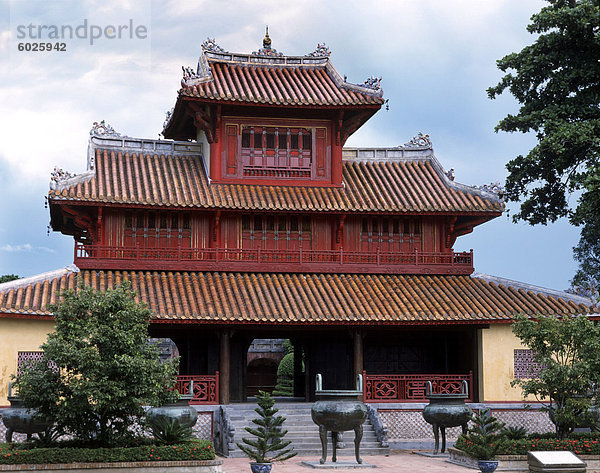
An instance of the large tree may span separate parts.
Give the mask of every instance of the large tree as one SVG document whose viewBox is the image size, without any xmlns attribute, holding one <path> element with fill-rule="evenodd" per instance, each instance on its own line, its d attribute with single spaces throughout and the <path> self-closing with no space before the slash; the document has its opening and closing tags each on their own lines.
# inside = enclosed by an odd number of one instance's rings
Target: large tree
<svg viewBox="0 0 600 473">
<path fill-rule="evenodd" d="M 539 371 L 531 374 L 531 378 L 514 380 L 511 384 L 521 386 L 524 395 L 532 395 L 545 404 L 556 427 L 557 434 L 562 438 L 579 425 L 597 423 L 597 410 L 588 411 L 592 403 L 597 404 L 600 391 L 600 327 L 585 316 L 571 317 L 541 317 L 537 320 L 533 320 L 524 315 L 519 315 L 513 325 L 513 331 L 523 344 L 532 350 Z"/>
<path fill-rule="evenodd" d="M 136 302 L 127 281 L 117 287 L 103 292 L 84 287 L 64 292 L 60 303 L 52 307 L 56 323 L 55 331 L 49 334 L 46 343 L 42 345 L 45 361 L 29 365 L 17 378 L 15 382 L 19 395 L 28 407 L 37 408 L 42 416 L 54 422 L 59 432 L 70 434 L 82 440 L 107 445 L 120 443 L 129 435 L 131 426 L 144 414 L 143 405 L 157 405 L 174 396 L 165 389 L 174 386 L 176 361 L 160 362 L 157 349 L 147 341 L 151 311 Z"/>
<path fill-rule="evenodd" d="M 488 89 L 489 98 L 494 98 L 508 90 L 521 104 L 518 114 L 509 114 L 496 126 L 496 131 L 535 133 L 538 142 L 525 156 L 519 155 L 506 165 L 509 173 L 506 183 L 506 195 L 508 200 L 521 202 L 520 210 L 514 216 L 515 220 L 521 219 L 531 224 L 552 222 L 561 217 L 569 217 L 573 224 L 586 226 L 599 219 L 600 165 L 600 0 L 547 0 L 549 4 L 532 17 L 527 29 L 530 33 L 538 35 L 535 41 L 518 52 L 507 55 L 497 62 L 499 69 L 506 73 L 497 85 Z M 581 240 L 577 257 L 586 259 L 589 247 Z M 569 202 L 569 197 L 575 191 L 579 197 L 575 206 Z"/>
</svg>

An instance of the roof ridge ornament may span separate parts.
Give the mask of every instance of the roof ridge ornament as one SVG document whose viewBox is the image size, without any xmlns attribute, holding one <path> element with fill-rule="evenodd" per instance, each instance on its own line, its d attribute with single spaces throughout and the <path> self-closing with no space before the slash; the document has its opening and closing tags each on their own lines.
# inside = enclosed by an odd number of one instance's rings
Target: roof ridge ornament
<svg viewBox="0 0 600 473">
<path fill-rule="evenodd" d="M 325 43 L 318 43 L 317 46 L 314 51 L 311 52 L 306 55 L 308 57 L 329 57 L 331 53 L 331 52 Z"/>
<path fill-rule="evenodd" d="M 272 57 L 283 57 L 284 55 L 271 47 L 272 42 L 269 36 L 268 31 L 268 26 L 267 24 L 265 36 L 263 40 L 263 47 L 257 51 L 252 52 L 252 56 L 253 55 Z"/>
<path fill-rule="evenodd" d="M 266 29 L 265 37 L 263 40 L 263 48 L 270 49 L 271 49 L 271 44 L 272 42 L 269 36 L 268 31 L 268 26 L 267 24 Z"/>
<path fill-rule="evenodd" d="M 208 38 L 202 43 L 202 47 L 203 51 L 207 51 L 225 53 L 226 51 L 221 47 L 217 44 L 215 38 L 206 37 Z"/>
<path fill-rule="evenodd" d="M 497 195 L 502 200 L 505 194 L 505 188 L 501 185 L 499 181 L 494 181 L 496 182 L 492 182 L 489 184 L 485 184 L 478 186 L 474 187 L 485 192 L 491 193 Z"/>
<path fill-rule="evenodd" d="M 405 147 L 413 148 L 417 147 L 422 148 L 432 148 L 432 143 L 430 139 L 428 134 L 423 134 L 422 132 L 418 132 L 418 134 L 412 138 L 409 142 L 405 143 Z"/>
<path fill-rule="evenodd" d="M 56 165 L 51 173 L 50 183 L 49 185 L 51 190 L 56 190 L 60 184 L 76 176 L 76 174 L 66 171 Z"/>
<path fill-rule="evenodd" d="M 382 77 L 377 77 L 373 75 L 366 79 L 362 85 L 364 87 L 369 88 L 374 90 L 378 90 L 381 89 L 381 83 Z"/>
<path fill-rule="evenodd" d="M 169 111 L 166 112 L 165 120 L 163 124 L 163 131 L 164 131 L 170 122 L 173 116 L 174 108 L 173 106 Z"/>
<path fill-rule="evenodd" d="M 94 122 L 89 134 L 92 136 L 107 136 L 119 137 L 123 136 L 119 133 L 117 133 L 111 125 L 103 120 L 99 122 Z"/>
<path fill-rule="evenodd" d="M 187 66 L 182 66 L 183 76 L 183 81 L 193 80 L 194 79 L 200 79 L 200 76 L 191 67 Z"/>
</svg>

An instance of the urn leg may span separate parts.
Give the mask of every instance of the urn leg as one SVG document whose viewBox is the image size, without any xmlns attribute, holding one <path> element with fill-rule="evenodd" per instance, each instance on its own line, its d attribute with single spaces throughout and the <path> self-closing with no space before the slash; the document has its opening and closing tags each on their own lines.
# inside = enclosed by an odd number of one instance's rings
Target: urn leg
<svg viewBox="0 0 600 473">
<path fill-rule="evenodd" d="M 6 443 L 10 444 L 12 441 L 13 430 L 12 428 L 8 428 L 5 435 Z"/>
<path fill-rule="evenodd" d="M 440 426 L 442 442 L 441 451 L 441 453 L 445 453 L 446 447 L 446 427 L 444 426 Z"/>
<path fill-rule="evenodd" d="M 468 426 L 468 425 L 469 424 L 465 423 L 461 425 L 462 430 L 462 434 L 465 435 L 467 434 Z"/>
<path fill-rule="evenodd" d="M 355 454 L 357 463 L 362 464 L 362 460 L 360 457 L 360 443 L 362 439 L 363 435 L 363 426 L 362 424 L 355 428 L 355 441 L 354 439 L 355 447 Z"/>
<path fill-rule="evenodd" d="M 322 450 L 322 456 L 320 460 L 320 464 L 324 464 L 326 460 L 327 452 L 327 432 L 326 428 L 322 425 L 320 425 L 319 428 L 319 434 L 321 442 Z"/>
<path fill-rule="evenodd" d="M 435 445 L 433 453 L 434 455 L 438 453 L 439 447 L 439 426 L 436 424 L 432 424 L 435 442 Z"/>
<path fill-rule="evenodd" d="M 337 455 L 338 437 L 338 432 L 333 432 L 332 430 L 331 434 L 332 440 L 332 462 L 336 463 L 337 459 Z"/>
</svg>

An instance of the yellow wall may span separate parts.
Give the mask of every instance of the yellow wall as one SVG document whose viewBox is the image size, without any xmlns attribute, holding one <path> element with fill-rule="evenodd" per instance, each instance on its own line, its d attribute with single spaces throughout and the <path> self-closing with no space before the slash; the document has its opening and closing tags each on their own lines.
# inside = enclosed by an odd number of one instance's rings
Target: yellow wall
<svg viewBox="0 0 600 473">
<path fill-rule="evenodd" d="M 54 322 L 46 320 L 38 320 L 16 319 L 0 318 L 0 406 L 6 406 L 10 404 L 7 399 L 8 391 L 8 384 L 10 381 L 10 375 L 16 373 L 17 365 L 17 356 L 19 351 L 35 351 L 39 350 L 40 345 L 45 342 L 48 333 L 54 329 Z"/>
<path fill-rule="evenodd" d="M 498 401 L 523 401 L 521 387 L 511 387 L 510 383 L 514 378 L 514 350 L 526 348 L 520 342 L 518 338 L 514 335 L 510 324 L 493 324 L 489 328 L 479 330 L 479 402 Z M 530 398 L 529 401 L 535 401 L 534 397 Z"/>
</svg>

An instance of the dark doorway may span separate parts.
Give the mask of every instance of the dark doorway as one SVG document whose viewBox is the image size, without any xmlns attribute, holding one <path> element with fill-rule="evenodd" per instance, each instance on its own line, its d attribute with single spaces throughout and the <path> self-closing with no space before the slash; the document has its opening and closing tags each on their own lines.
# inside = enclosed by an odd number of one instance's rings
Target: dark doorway
<svg viewBox="0 0 600 473">
<path fill-rule="evenodd" d="M 247 367 L 247 396 L 256 396 L 260 390 L 270 393 L 274 390 L 277 382 L 277 372 L 278 364 L 274 360 L 267 358 L 259 358 L 250 362 Z"/>
<path fill-rule="evenodd" d="M 254 339 L 248 348 L 246 369 L 246 396 L 256 396 L 260 390 L 270 393 L 272 393 L 277 384 L 277 373 L 279 364 L 285 353 L 283 345 L 284 339 Z"/>
</svg>

